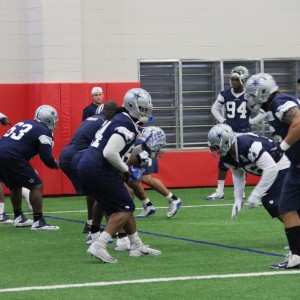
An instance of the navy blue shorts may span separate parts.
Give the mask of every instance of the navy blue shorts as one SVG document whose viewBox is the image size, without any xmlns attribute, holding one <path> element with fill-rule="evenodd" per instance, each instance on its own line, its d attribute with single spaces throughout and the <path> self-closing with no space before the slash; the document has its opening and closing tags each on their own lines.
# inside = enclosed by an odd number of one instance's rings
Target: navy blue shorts
<svg viewBox="0 0 300 300">
<path fill-rule="evenodd" d="M 279 210 L 278 208 L 280 200 L 281 194 L 282 189 L 286 175 L 288 171 L 288 169 L 283 169 L 285 170 L 280 170 L 277 176 L 277 177 L 272 185 L 268 190 L 261 200 L 264 207 L 268 212 L 270 214 L 272 218 L 275 218 L 279 216 Z"/>
<path fill-rule="evenodd" d="M 87 195 L 82 187 L 78 178 L 76 169 L 72 169 L 72 161 L 74 157 L 75 156 L 76 156 L 78 152 L 72 147 L 68 147 L 68 146 L 63 149 L 63 150 L 60 156 L 59 161 L 60 167 L 62 170 L 70 180 L 76 191 L 76 194 L 80 196 L 85 195 Z"/>
<path fill-rule="evenodd" d="M 5 158 L 0 156 L 0 178 L 2 182 L 4 182 L 7 187 L 12 190 L 17 188 L 26 187 L 27 189 L 32 190 L 34 186 L 42 184 L 42 182 L 35 170 L 27 160 L 23 158 L 19 157 L 9 158 Z"/>
<path fill-rule="evenodd" d="M 94 167 L 94 165 L 90 165 L 85 162 L 79 163 L 77 172 L 79 180 L 83 187 L 89 194 L 94 196 L 96 200 L 100 205 L 103 210 L 109 215 L 110 215 L 116 212 L 133 212 L 135 209 L 135 205 L 132 198 L 118 174 L 117 172 L 115 176 L 106 176 L 106 173 L 99 169 Z"/>
<path fill-rule="evenodd" d="M 299 211 L 300 209 L 300 169 L 295 167 L 291 166 L 288 170 L 282 189 L 281 195 L 279 203 L 279 211 L 280 213 L 284 213 L 294 211 Z"/>
</svg>

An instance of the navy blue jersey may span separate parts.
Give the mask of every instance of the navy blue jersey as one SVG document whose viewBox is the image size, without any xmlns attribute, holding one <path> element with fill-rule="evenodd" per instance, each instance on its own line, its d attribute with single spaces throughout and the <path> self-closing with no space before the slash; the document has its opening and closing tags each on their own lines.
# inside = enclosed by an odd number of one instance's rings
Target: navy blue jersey
<svg viewBox="0 0 300 300">
<path fill-rule="evenodd" d="M 227 90 L 223 91 L 219 94 L 223 97 L 218 97 L 219 103 L 223 104 L 225 108 L 225 113 L 226 123 L 232 128 L 234 132 L 251 132 L 251 127 L 249 121 L 251 113 L 246 106 L 247 102 L 244 98 L 244 92 L 237 98 L 232 92 L 232 88 Z"/>
<path fill-rule="evenodd" d="M 1 156 L 8 158 L 8 159 L 12 157 L 17 158 L 24 159 L 28 161 L 35 156 L 39 154 L 41 158 L 45 165 L 51 168 L 56 168 L 55 160 L 52 154 L 52 148 L 54 144 L 52 132 L 48 128 L 45 124 L 39 121 L 35 120 L 26 120 L 18 123 L 8 130 L 0 140 L 0 148 Z"/>
<path fill-rule="evenodd" d="M 271 155 L 275 162 L 279 161 L 281 157 L 277 150 L 277 144 L 273 141 L 265 137 L 259 136 L 252 134 L 245 134 L 237 137 L 236 144 L 236 154 L 234 159 L 231 154 L 227 154 L 226 156 L 221 158 L 221 161 L 225 163 L 235 167 L 244 169 L 248 173 L 250 173 L 254 175 L 261 176 L 262 170 L 257 167 L 256 163 L 263 153 L 267 152 Z"/>
<path fill-rule="evenodd" d="M 86 120 L 87 118 L 92 116 L 95 115 L 96 111 L 96 110 L 98 107 L 96 104 L 92 103 L 91 104 L 84 108 L 82 117 L 82 121 Z"/>
<path fill-rule="evenodd" d="M 124 183 L 119 175 L 119 170 L 115 169 L 103 156 L 103 151 L 112 135 L 117 134 L 121 136 L 124 140 L 126 145 L 119 154 L 125 163 L 129 157 L 137 136 L 138 130 L 136 125 L 127 113 L 115 114 L 111 120 L 107 120 L 97 132 L 90 146 L 84 153 L 77 165 L 77 171 L 78 177 L 82 186 L 87 193 L 93 195 L 105 212 L 110 215 L 118 211 L 134 212 L 135 206 L 132 198 L 128 191 L 125 187 Z"/>
<path fill-rule="evenodd" d="M 93 115 L 92 117 L 88 117 L 85 121 L 84 120 L 73 136 L 69 144 L 73 146 L 77 151 L 81 150 L 86 149 L 94 138 L 97 131 L 103 124 L 104 122 L 104 118 L 105 118 L 103 114 L 98 114 L 100 115 Z"/>
<path fill-rule="evenodd" d="M 68 177 L 71 181 L 78 195 L 83 195 L 84 192 L 78 180 L 76 171 L 72 166 L 72 161 L 74 156 L 80 151 L 88 148 L 90 145 L 98 129 L 103 125 L 104 121 L 104 114 L 99 114 L 88 118 L 84 121 L 81 124 L 73 136 L 70 142 L 61 152 L 59 160 L 60 166 L 62 170 Z"/>
<path fill-rule="evenodd" d="M 126 144 L 124 148 L 120 153 L 121 158 L 125 162 L 127 161 L 134 146 L 135 141 L 138 133 L 138 129 L 136 125 L 127 113 L 121 113 L 117 114 L 110 120 L 105 121 L 100 129 L 96 133 L 95 137 L 90 146 L 87 150 L 78 164 L 78 169 L 82 168 L 86 170 L 90 166 L 93 170 L 97 169 L 105 177 L 109 176 L 109 174 L 115 176 L 119 174 L 119 171 L 114 168 L 111 164 L 107 162 L 103 155 L 103 151 L 106 146 L 108 141 L 113 134 L 119 134 L 124 140 Z"/>
<path fill-rule="evenodd" d="M 285 138 L 287 134 L 289 129 L 289 125 L 282 122 L 282 118 L 285 113 L 292 107 L 296 107 L 300 108 L 300 104 L 298 99 L 293 96 L 288 94 L 281 93 L 277 95 L 272 101 L 270 105 L 268 115 L 270 127 L 270 131 L 277 141 L 280 142 Z M 286 152 L 287 157 L 289 158 L 292 163 L 298 165 L 300 162 L 300 141 L 298 141 L 289 148 Z"/>
</svg>

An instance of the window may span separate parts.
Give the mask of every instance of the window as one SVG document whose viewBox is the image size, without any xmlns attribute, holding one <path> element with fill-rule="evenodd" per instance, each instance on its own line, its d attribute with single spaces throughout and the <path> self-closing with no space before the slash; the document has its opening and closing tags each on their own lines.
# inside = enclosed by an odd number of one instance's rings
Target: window
<svg viewBox="0 0 300 300">
<path fill-rule="evenodd" d="M 211 113 L 211 107 L 220 91 L 230 88 L 230 73 L 233 67 L 242 65 L 248 68 L 250 74 L 264 72 L 272 74 L 280 87 L 286 92 L 297 95 L 297 79 L 300 78 L 300 60 L 279 59 L 241 60 L 222 60 L 218 61 L 200 60 L 173 60 L 153 61 L 139 60 L 139 74 L 141 86 L 151 94 L 154 108 L 153 113 L 155 119 L 151 125 L 159 126 L 165 131 L 167 138 L 167 149 L 198 149 L 207 147 L 207 134 L 210 128 L 217 123 Z M 268 125 L 266 121 L 252 127 L 255 133 L 269 136 Z"/>
</svg>

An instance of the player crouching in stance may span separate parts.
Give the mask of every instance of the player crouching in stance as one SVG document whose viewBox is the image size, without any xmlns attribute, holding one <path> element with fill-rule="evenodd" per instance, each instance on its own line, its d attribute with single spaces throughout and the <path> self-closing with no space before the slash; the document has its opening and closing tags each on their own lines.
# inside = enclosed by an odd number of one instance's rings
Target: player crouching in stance
<svg viewBox="0 0 300 300">
<path fill-rule="evenodd" d="M 276 217 L 281 220 L 278 210 L 278 204 L 283 181 L 290 165 L 288 158 L 277 150 L 277 144 L 266 137 L 260 136 L 250 133 L 236 137 L 231 127 L 225 124 L 218 124 L 211 129 L 208 134 L 208 144 L 212 153 L 220 156 L 221 161 L 232 170 L 234 189 L 234 195 L 235 201 L 232 210 L 232 218 L 235 218 L 237 213 L 241 211 L 243 203 L 244 176 L 244 172 L 252 174 L 256 176 L 261 176 L 260 180 L 251 193 L 247 200 L 249 208 L 259 207 L 260 199 L 265 208 L 274 219 Z"/>
<path fill-rule="evenodd" d="M 27 227 L 31 226 L 31 230 L 58 230 L 59 226 L 52 226 L 46 223 L 42 211 L 42 193 L 43 185 L 41 180 L 35 170 L 28 161 L 36 155 L 39 155 L 44 164 L 51 169 L 59 169 L 59 165 L 52 155 L 53 139 L 53 133 L 58 117 L 57 111 L 51 106 L 47 105 L 43 105 L 37 108 L 34 116 L 34 120 L 25 120 L 18 123 L 8 130 L 0 140 L 0 180 L 3 181 L 10 190 L 10 196 L 14 211 L 15 218 L 13 222 L 13 226 L 18 227 Z M 21 205 L 22 199 L 22 186 L 30 190 L 30 202 L 32 206 L 34 221 L 27 219 L 23 214 Z"/>
<path fill-rule="evenodd" d="M 278 269 L 300 268 L 300 220 L 299 216 L 300 208 L 300 119 L 300 105 L 299 100 L 292 95 L 281 92 L 274 79 L 270 74 L 260 73 L 250 77 L 246 83 L 246 90 L 245 97 L 248 102 L 248 107 L 254 112 L 261 108 L 268 112 L 268 116 L 271 133 L 279 143 L 278 150 L 282 153 L 286 153 L 291 163 L 283 184 L 279 202 L 279 212 L 283 222 L 287 239 L 289 243 L 291 253 L 285 261 L 270 265 L 271 268 Z"/>
<path fill-rule="evenodd" d="M 164 153 L 163 147 L 166 143 L 166 136 L 163 130 L 156 126 L 148 126 L 143 129 L 140 137 L 136 140 L 136 145 L 143 145 L 149 154 L 151 159 L 149 164 L 144 166 L 134 166 L 130 169 L 132 173 L 129 181 L 129 185 L 132 189 L 139 200 L 141 200 L 143 204 L 143 208 L 141 212 L 137 217 L 146 217 L 150 215 L 155 214 L 156 210 L 150 199 L 146 195 L 142 183 L 145 177 L 149 178 L 152 183 L 151 188 L 157 191 L 161 194 L 167 199 L 168 205 L 168 209 L 166 217 L 171 218 L 175 216 L 182 204 L 182 200 L 178 197 L 170 192 L 164 185 L 161 181 L 151 176 L 151 170 L 157 173 L 154 169 L 158 169 L 158 159 L 162 157 Z M 150 186 L 148 181 L 146 185 Z"/>
<path fill-rule="evenodd" d="M 131 172 L 126 162 L 130 156 L 132 150 L 138 133 L 136 122 L 148 123 L 152 110 L 151 95 L 146 91 L 139 88 L 135 88 L 126 92 L 123 103 L 124 111 L 115 115 L 111 120 L 107 120 L 98 131 L 90 146 L 83 155 L 77 166 L 77 171 L 79 179 L 82 185 L 89 193 L 94 195 L 96 200 L 109 217 L 105 230 L 100 235 L 87 251 L 90 255 L 95 257 L 104 262 L 117 264 L 118 260 L 112 257 L 107 250 L 107 243 L 112 237 L 123 228 L 127 234 L 130 242 L 130 256 L 157 256 L 162 252 L 145 246 L 138 235 L 134 215 L 135 206 L 132 197 L 126 188 L 123 182 L 128 182 Z"/>
</svg>

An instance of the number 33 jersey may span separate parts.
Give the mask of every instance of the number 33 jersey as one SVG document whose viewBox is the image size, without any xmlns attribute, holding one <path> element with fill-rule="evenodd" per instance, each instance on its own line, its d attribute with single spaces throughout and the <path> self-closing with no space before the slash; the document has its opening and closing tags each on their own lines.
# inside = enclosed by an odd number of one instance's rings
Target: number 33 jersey
<svg viewBox="0 0 300 300">
<path fill-rule="evenodd" d="M 8 159 L 18 160 L 19 159 L 25 159 L 28 161 L 35 156 L 39 154 L 42 160 L 48 167 L 52 168 L 56 166 L 54 158 L 52 154 L 52 148 L 54 144 L 52 133 L 45 124 L 37 120 L 26 120 L 18 123 L 8 130 L 0 140 L 0 149 L 1 157 Z"/>
</svg>

